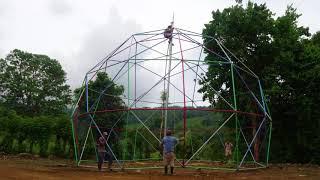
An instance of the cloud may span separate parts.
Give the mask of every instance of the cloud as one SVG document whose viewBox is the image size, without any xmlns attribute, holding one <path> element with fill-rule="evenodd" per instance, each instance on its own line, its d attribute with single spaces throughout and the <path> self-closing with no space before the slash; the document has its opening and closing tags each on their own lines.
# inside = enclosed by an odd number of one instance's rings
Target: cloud
<svg viewBox="0 0 320 180">
<path fill-rule="evenodd" d="M 110 10 L 109 14 L 109 18 L 106 22 L 95 27 L 85 35 L 84 40 L 81 46 L 76 54 L 72 57 L 70 65 L 73 67 L 67 67 L 69 81 L 72 87 L 76 87 L 80 85 L 86 73 L 104 57 L 108 55 L 112 51 L 131 35 L 137 32 L 141 32 L 141 27 L 135 21 L 131 20 L 126 20 L 122 18 L 119 14 L 117 9 L 113 7 Z"/>
<path fill-rule="evenodd" d="M 7 2 L 6 4 L 5 1 L 0 1 L 0 19 L 1 17 L 1 16 L 5 14 L 7 10 L 8 6 Z"/>
<path fill-rule="evenodd" d="M 5 32 L 2 27 L 3 27 L 3 19 L 6 17 L 4 17 L 6 13 L 8 7 L 8 3 L 7 5 L 4 1 L 0 1 L 0 42 L 3 42 L 3 40 L 5 36 L 4 32 L 5 34 Z M 5 53 L 3 48 L 2 47 L 1 45 L 0 48 L 0 58 L 4 58 Z"/>
<path fill-rule="evenodd" d="M 50 0 L 49 4 L 48 2 L 48 7 L 50 11 L 54 14 L 59 15 L 64 15 L 72 12 L 72 8 L 71 3 L 69 0 Z"/>
<path fill-rule="evenodd" d="M 113 0 L 105 1 L 97 0 L 87 1 L 81 0 L 77 1 L 65 0 L 31 0 L 27 1 L 11 0 L 0 0 L 0 56 L 2 58 L 12 50 L 16 48 L 28 51 L 33 53 L 46 54 L 53 58 L 57 58 L 67 73 L 68 82 L 73 88 L 79 87 L 87 71 L 95 65 L 100 59 L 104 57 L 117 47 L 132 34 L 138 32 L 164 28 L 168 25 L 172 18 L 172 13 L 175 12 L 175 25 L 179 27 L 197 32 L 201 32 L 203 25 L 211 20 L 211 11 L 218 8 L 222 9 L 236 3 L 232 0 L 217 0 L 212 3 L 212 0 L 204 0 L 201 4 L 191 0 L 177 1 L 155 1 L 139 0 L 135 1 L 121 0 Z M 316 8 L 319 3 L 299 0 L 297 3 L 299 13 L 303 14 L 299 20 L 303 25 L 310 26 L 313 31 L 319 30 L 319 24 L 314 17 L 320 16 Z M 274 1 L 257 0 L 257 2 L 267 2 L 268 7 L 280 16 L 285 10 L 286 5 L 293 2 L 295 0 L 288 0 L 288 3 L 273 0 Z M 142 69 L 138 79 L 143 79 L 141 87 L 141 92 L 146 90 L 145 82 L 152 83 L 157 80 L 155 76 L 147 75 Z M 158 73 L 159 73 L 157 68 L 162 69 L 157 63 L 149 64 L 143 64 Z M 193 81 L 194 76 L 188 76 L 188 80 Z M 155 57 L 150 54 L 147 58 Z M 159 94 L 153 93 L 158 98 Z M 244 4 L 248 1 L 244 0 Z"/>
</svg>

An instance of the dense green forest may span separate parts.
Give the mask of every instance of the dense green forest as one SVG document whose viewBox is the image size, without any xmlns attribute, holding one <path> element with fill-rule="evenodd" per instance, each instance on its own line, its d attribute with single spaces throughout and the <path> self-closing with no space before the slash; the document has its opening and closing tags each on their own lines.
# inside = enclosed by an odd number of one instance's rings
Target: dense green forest
<svg viewBox="0 0 320 180">
<path fill-rule="evenodd" d="M 320 32 L 311 35 L 307 27 L 299 26 L 298 21 L 300 16 L 294 7 L 289 6 L 284 15 L 276 17 L 265 4 L 255 4 L 249 2 L 246 6 L 238 5 L 219 11 L 212 12 L 212 20 L 204 25 L 203 34 L 217 38 L 229 49 L 240 58 L 245 60 L 245 64 L 259 76 L 267 97 L 273 121 L 271 149 L 270 154 L 271 162 L 310 163 L 320 164 L 320 113 L 317 109 L 320 105 Z M 74 151 L 70 119 L 70 105 L 80 92 L 82 87 L 77 88 L 73 93 L 66 83 L 66 75 L 58 61 L 45 55 L 34 54 L 15 49 L 2 59 L 0 57 L 0 152 L 15 154 L 25 152 L 45 157 L 52 155 L 67 158 L 73 158 Z M 218 125 L 212 122 L 222 115 L 218 113 L 212 114 L 195 112 L 188 115 L 189 126 L 199 129 L 198 137 L 187 136 L 187 154 L 191 154 L 193 150 L 192 145 L 196 146 L 209 135 L 205 131 Z M 226 95 L 230 94 L 230 79 L 225 78 L 224 71 L 209 64 L 209 69 L 204 80 L 200 82 L 201 87 L 200 92 L 205 94 L 204 99 L 212 99 L 215 95 L 207 86 L 212 85 L 221 87 L 220 91 Z M 119 153 L 121 149 L 133 149 L 124 146 L 135 146 L 134 138 L 137 132 L 128 130 L 127 138 L 118 143 L 114 146 L 116 155 L 127 159 L 134 158 L 159 157 L 158 153 L 150 155 L 157 147 L 152 147 L 142 144 L 133 152 Z M 107 74 L 101 73 L 95 81 L 90 81 L 89 86 L 98 89 L 111 84 L 113 97 L 106 97 L 99 106 L 102 110 L 106 105 L 110 108 L 125 108 L 124 102 L 119 97 L 124 91 L 123 87 L 112 83 Z M 97 115 L 97 123 L 104 127 L 110 127 L 120 114 L 110 115 Z M 213 154 L 222 159 L 223 154 L 216 152 L 221 150 L 210 147 L 203 152 L 206 159 L 218 159 Z M 182 128 L 182 123 L 175 120 L 174 116 L 181 116 L 181 112 L 171 112 L 171 125 L 177 129 Z M 160 119 L 154 119 L 148 122 L 153 132 L 159 134 Z M 138 125 L 130 120 L 127 127 L 122 122 L 116 125 L 120 133 L 125 128 L 133 128 Z M 151 111 L 145 112 L 136 112 L 142 119 L 149 118 Z M 143 143 L 146 131 L 141 129 L 140 134 L 136 140 Z M 204 38 L 204 43 L 211 48 L 216 48 L 208 39 Z M 217 107 L 222 106 L 221 100 L 210 102 Z M 224 128 L 225 138 L 232 135 Z M 89 95 L 93 100 L 98 97 L 94 93 Z M 213 57 L 207 56 L 205 60 L 210 61 Z M 84 107 L 79 107 L 81 112 L 85 112 Z M 88 151 L 94 152 L 93 145 Z M 239 103 L 245 107 L 246 101 Z M 117 137 L 111 137 L 116 143 Z M 178 145 L 177 152 L 182 151 Z M 111 119 L 111 121 L 102 121 L 106 119 Z M 155 117 L 161 117 L 160 113 Z M 96 137 L 98 132 L 94 132 Z"/>
<path fill-rule="evenodd" d="M 63 157 L 70 157 L 72 148 L 70 148 L 72 140 L 70 134 L 71 130 L 71 126 L 68 113 L 67 106 L 71 101 L 71 92 L 69 86 L 65 84 L 66 79 L 66 75 L 58 61 L 50 58 L 45 55 L 34 54 L 15 49 L 7 55 L 4 59 L 0 59 L 0 137 L 0 150 L 9 153 L 20 153 L 25 152 L 37 154 L 44 156 L 52 154 Z"/>
<path fill-rule="evenodd" d="M 265 88 L 265 93 L 269 98 L 269 103 L 273 120 L 273 133 L 271 148 L 271 159 L 275 161 L 284 162 L 315 162 L 319 163 L 319 141 L 320 135 L 318 129 L 320 126 L 320 116 L 317 107 L 319 106 L 320 68 L 320 33 L 310 34 L 308 28 L 298 25 L 298 19 L 300 16 L 293 7 L 289 6 L 283 16 L 275 17 L 273 13 L 267 8 L 265 4 L 260 5 L 249 2 L 247 7 L 237 6 L 212 13 L 212 20 L 204 26 L 203 35 L 209 35 L 221 40 L 225 46 L 232 50 L 239 58 L 244 59 L 245 64 L 257 74 L 262 79 L 262 83 Z M 226 79 L 225 72 L 220 70 L 211 64 L 206 75 L 208 79 L 200 83 L 203 85 L 201 91 L 205 93 L 205 97 L 210 99 L 215 94 L 207 90 L 208 84 L 213 84 L 221 88 L 223 83 L 228 87 L 220 91 L 227 95 L 232 92 L 225 90 L 230 86 L 230 80 Z M 208 43 L 208 47 L 215 48 L 213 44 Z M 207 56 L 206 59 L 209 60 L 213 57 Z M 221 100 L 213 103 L 217 103 L 218 107 Z M 205 43 L 209 40 L 204 38 Z"/>
</svg>

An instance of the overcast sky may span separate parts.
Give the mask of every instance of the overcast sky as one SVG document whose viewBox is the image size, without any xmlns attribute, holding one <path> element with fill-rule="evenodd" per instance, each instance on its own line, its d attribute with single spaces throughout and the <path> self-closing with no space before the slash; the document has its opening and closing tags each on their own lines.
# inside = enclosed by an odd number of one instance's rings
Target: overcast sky
<svg viewBox="0 0 320 180">
<path fill-rule="evenodd" d="M 221 9 L 231 6 L 235 4 L 234 0 L 204 0 L 200 1 L 190 0 L 97 0 L 26 0 L 0 0 L 0 57 L 3 57 L 15 48 L 34 53 L 44 54 L 56 59 L 60 62 L 67 73 L 68 83 L 73 87 L 79 86 L 82 81 L 85 74 L 100 58 L 107 54 L 130 35 L 139 32 L 165 28 L 171 20 L 174 12 L 176 26 L 181 28 L 190 30 L 201 33 L 204 24 L 211 20 L 211 14 L 212 10 Z M 254 0 L 254 2 L 261 3 L 266 2 L 268 7 L 278 15 L 283 15 L 287 5 L 292 3 L 298 10 L 298 12 L 303 14 L 299 20 L 300 25 L 309 26 L 312 33 L 320 30 L 320 23 L 319 21 L 320 13 L 319 9 L 320 5 L 320 0 Z"/>
</svg>

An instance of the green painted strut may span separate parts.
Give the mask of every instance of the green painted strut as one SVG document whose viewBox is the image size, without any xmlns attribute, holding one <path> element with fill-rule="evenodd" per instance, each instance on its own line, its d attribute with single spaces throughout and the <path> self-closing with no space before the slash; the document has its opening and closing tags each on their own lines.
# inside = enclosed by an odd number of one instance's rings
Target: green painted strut
<svg viewBox="0 0 320 180">
<path fill-rule="evenodd" d="M 238 126 L 237 121 L 238 123 L 238 117 L 236 113 L 235 119 L 236 123 L 235 121 L 236 129 L 236 163 L 237 167 L 236 167 L 238 170 L 239 156 L 239 148 L 238 144 L 239 138 Z M 233 91 L 234 108 L 235 111 L 237 111 L 237 102 L 235 86 L 234 74 L 233 69 L 234 71 L 234 65 L 235 64 L 231 63 L 231 71 Z"/>
<path fill-rule="evenodd" d="M 71 123 L 72 133 L 74 148 L 74 158 L 76 162 L 77 165 L 78 163 L 78 158 L 77 145 L 75 139 L 75 135 L 74 124 L 73 119 L 74 111 L 73 111 L 70 118 Z M 78 99 L 77 105 L 78 104 L 82 95 L 84 91 L 84 87 L 83 90 L 79 92 Z M 81 87 L 83 87 L 83 84 L 85 83 L 83 83 Z M 76 108 L 76 105 L 73 107 Z"/>
</svg>

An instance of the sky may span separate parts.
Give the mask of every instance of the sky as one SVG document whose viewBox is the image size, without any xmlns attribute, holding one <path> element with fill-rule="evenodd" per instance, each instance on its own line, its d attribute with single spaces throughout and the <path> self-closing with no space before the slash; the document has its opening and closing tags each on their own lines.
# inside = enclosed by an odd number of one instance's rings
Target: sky
<svg viewBox="0 0 320 180">
<path fill-rule="evenodd" d="M 201 33 L 205 23 L 208 23 L 211 19 L 211 11 L 218 9 L 222 10 L 236 4 L 234 0 L 203 0 L 199 1 L 191 0 L 98 0 L 30 0 L 26 1 L 22 0 L 0 0 L 0 57 L 3 58 L 13 49 L 19 49 L 30 52 L 40 54 L 45 54 L 52 58 L 56 59 L 60 62 L 67 74 L 67 82 L 72 88 L 79 87 L 86 72 L 102 58 L 114 49 L 129 36 L 135 33 L 165 28 L 170 22 L 174 13 L 175 26 L 178 27 Z M 288 4 L 293 4 L 302 15 L 299 20 L 299 24 L 310 27 L 310 32 L 313 33 L 320 30 L 320 24 L 319 20 L 320 14 L 319 10 L 320 4 L 320 0 L 253 0 L 253 2 L 260 3 L 266 3 L 269 8 L 278 15 L 282 15 Z M 242 1 L 245 5 L 247 0 Z"/>
</svg>

